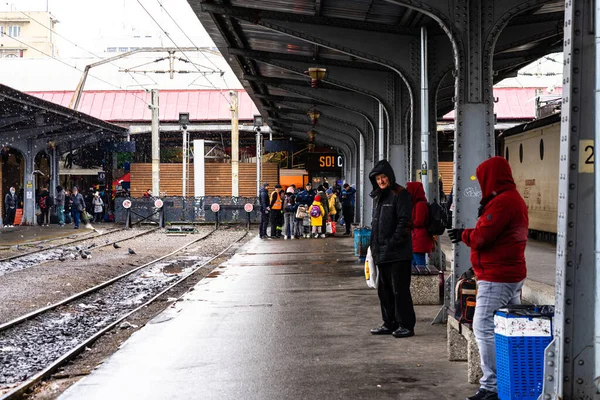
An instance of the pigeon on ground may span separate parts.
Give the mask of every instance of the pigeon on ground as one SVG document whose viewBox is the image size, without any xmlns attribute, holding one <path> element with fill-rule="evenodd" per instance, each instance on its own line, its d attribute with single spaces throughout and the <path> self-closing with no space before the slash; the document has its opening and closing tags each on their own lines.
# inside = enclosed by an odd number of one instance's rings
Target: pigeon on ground
<svg viewBox="0 0 600 400">
<path fill-rule="evenodd" d="M 86 259 L 91 258 L 91 255 L 86 254 L 85 252 L 81 252 L 80 254 L 82 259 Z"/>
<path fill-rule="evenodd" d="M 92 248 L 96 246 L 96 243 L 93 243 L 89 245 L 88 248 L 88 249 Z"/>
<path fill-rule="evenodd" d="M 82 249 L 78 246 L 77 246 L 74 248 L 78 251 L 79 251 Z"/>
<path fill-rule="evenodd" d="M 136 253 L 133 249 L 129 248 L 128 249 L 128 253 L 132 255 L 136 254 Z"/>
<path fill-rule="evenodd" d="M 120 246 L 115 242 L 114 241 L 113 246 L 115 249 L 121 248 L 121 246 Z"/>
<path fill-rule="evenodd" d="M 58 258 L 59 261 L 64 262 L 65 260 L 65 258 L 61 256 L 61 257 Z"/>
</svg>

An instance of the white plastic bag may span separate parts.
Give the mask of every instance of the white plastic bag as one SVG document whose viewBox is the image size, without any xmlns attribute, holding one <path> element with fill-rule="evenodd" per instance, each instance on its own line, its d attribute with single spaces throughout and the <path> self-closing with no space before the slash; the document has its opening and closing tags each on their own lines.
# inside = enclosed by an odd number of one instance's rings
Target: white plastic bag
<svg viewBox="0 0 600 400">
<path fill-rule="evenodd" d="M 378 271 L 377 267 L 374 262 L 373 259 L 370 247 L 369 246 L 367 253 L 365 261 L 365 277 L 368 287 L 376 289 L 377 287 L 377 279 Z"/>
<path fill-rule="evenodd" d="M 326 233 L 329 234 L 333 234 L 333 230 L 332 223 L 331 221 L 327 221 L 326 224 Z"/>
</svg>

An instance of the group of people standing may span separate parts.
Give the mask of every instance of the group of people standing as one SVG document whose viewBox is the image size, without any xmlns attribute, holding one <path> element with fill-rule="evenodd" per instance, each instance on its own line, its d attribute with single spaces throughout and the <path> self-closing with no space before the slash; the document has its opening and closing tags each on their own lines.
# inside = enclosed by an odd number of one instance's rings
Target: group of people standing
<svg viewBox="0 0 600 400">
<path fill-rule="evenodd" d="M 38 218 L 38 224 L 42 226 L 50 226 L 50 212 L 52 207 L 56 207 L 56 213 L 59 226 L 74 223 L 74 228 L 78 229 L 81 221 L 88 222 L 103 222 L 106 209 L 106 203 L 103 199 L 102 193 L 98 191 L 89 193 L 90 195 L 87 201 L 82 193 L 80 193 L 77 186 L 74 186 L 71 191 L 66 190 L 60 186 L 56 186 L 56 196 L 52 196 L 47 188 L 43 188 L 36 197 L 36 214 Z M 11 187 L 5 197 L 4 202 L 4 209 L 5 213 L 3 223 L 3 227 L 8 228 L 13 227 L 17 208 L 19 207 L 21 203 L 14 187 Z M 90 215 L 93 215 L 93 221 L 89 221 L 86 212 Z"/>
<path fill-rule="evenodd" d="M 477 291 L 473 329 L 478 345 L 483 376 L 480 381 L 480 390 L 466 400 L 497 400 L 496 360 L 494 334 L 494 311 L 520 302 L 521 289 L 527 274 L 525 257 L 528 229 L 528 217 L 527 206 L 516 188 L 509 163 L 503 157 L 494 157 L 483 162 L 476 170 L 476 176 L 482 190 L 482 198 L 478 212 L 478 219 L 475 228 L 454 228 L 447 231 L 451 240 L 456 245 L 462 242 L 471 249 L 472 270 L 477 280 Z M 424 264 L 426 254 L 432 250 L 434 243 L 427 230 L 429 211 L 422 184 L 418 182 L 410 182 L 404 187 L 397 183 L 394 172 L 388 161 L 382 160 L 377 163 L 369 175 L 373 188 L 371 193 L 374 203 L 374 209 L 372 223 L 371 250 L 374 261 L 378 268 L 377 286 L 383 324 L 371 330 L 374 335 L 392 335 L 397 338 L 413 337 L 416 320 L 410 289 L 411 273 L 411 264 Z"/>
<path fill-rule="evenodd" d="M 269 183 L 264 183 L 259 195 L 261 217 L 260 230 L 260 238 L 265 239 L 276 239 L 281 238 L 285 239 L 314 238 L 325 238 L 328 233 L 327 225 L 333 226 L 343 216 L 345 231 L 344 235 L 350 235 L 351 226 L 354 221 L 354 210 L 356 189 L 347 183 L 342 187 L 336 186 L 332 187 L 326 182 L 319 186 L 316 190 L 312 188 L 312 184 L 308 182 L 303 190 L 298 189 L 292 184 L 284 190 L 280 184 L 276 184 L 273 191 L 269 193 Z M 270 222 L 270 237 L 266 231 Z M 333 235 L 333 230 L 329 230 L 329 234 Z"/>
</svg>

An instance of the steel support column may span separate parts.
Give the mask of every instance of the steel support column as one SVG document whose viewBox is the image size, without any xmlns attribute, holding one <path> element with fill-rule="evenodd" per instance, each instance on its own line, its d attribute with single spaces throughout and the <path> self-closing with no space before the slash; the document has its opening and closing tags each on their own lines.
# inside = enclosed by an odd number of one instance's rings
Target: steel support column
<svg viewBox="0 0 600 400">
<path fill-rule="evenodd" d="M 35 158 L 38 152 L 42 149 L 44 144 L 28 138 L 26 145 L 26 149 L 23 153 L 25 169 L 24 174 L 24 182 L 23 186 L 24 190 L 23 207 L 23 214 L 22 225 L 36 225 L 35 204 L 36 199 L 35 196 L 36 185 L 35 180 Z"/>
<path fill-rule="evenodd" d="M 595 286 L 596 275 L 600 272 L 594 269 L 594 226 L 590 221 L 597 221 L 598 216 L 594 214 L 594 135 L 595 121 L 598 117 L 593 99 L 595 83 L 598 72 L 595 62 L 593 11 L 588 0 L 568 0 L 565 9 L 564 64 L 560 144 L 556 282 L 554 330 L 554 340 L 546 350 L 545 359 L 545 375 L 542 399 L 599 399 L 598 391 L 594 384 L 594 349 L 599 343 L 594 341 L 594 323 L 600 316 L 595 313 L 594 298 L 600 288 Z"/>
</svg>

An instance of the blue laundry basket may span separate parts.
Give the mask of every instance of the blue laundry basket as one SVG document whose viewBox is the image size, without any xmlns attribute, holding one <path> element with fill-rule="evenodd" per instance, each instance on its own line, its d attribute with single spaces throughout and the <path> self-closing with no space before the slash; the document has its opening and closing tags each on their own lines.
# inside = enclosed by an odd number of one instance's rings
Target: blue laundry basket
<svg viewBox="0 0 600 400">
<path fill-rule="evenodd" d="M 354 248 L 355 256 L 359 256 L 362 261 L 366 258 L 367 251 L 370 244 L 371 234 L 371 228 L 357 228 L 354 232 Z"/>
<path fill-rule="evenodd" d="M 502 400 L 537 400 L 542 391 L 544 362 L 544 351 L 552 339 L 552 325 L 553 307 L 522 306 L 500 309 L 494 313 L 498 397 Z"/>
</svg>

